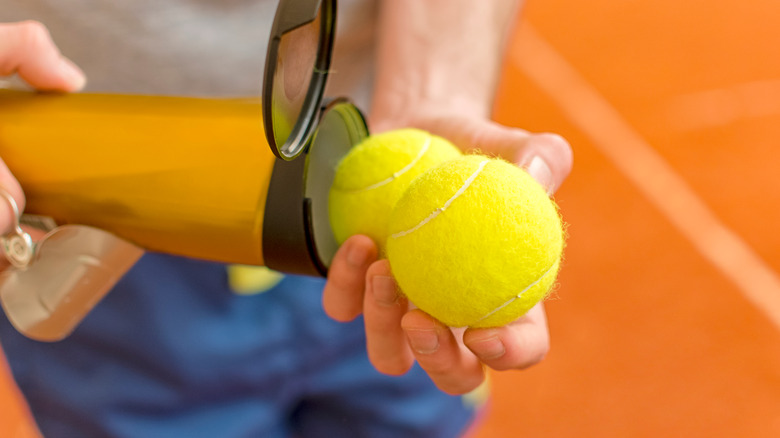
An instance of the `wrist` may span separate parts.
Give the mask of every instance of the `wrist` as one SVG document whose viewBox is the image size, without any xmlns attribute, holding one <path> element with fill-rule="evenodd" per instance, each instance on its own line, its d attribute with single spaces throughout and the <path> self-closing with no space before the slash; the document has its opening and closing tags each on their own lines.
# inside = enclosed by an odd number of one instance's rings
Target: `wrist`
<svg viewBox="0 0 780 438">
<path fill-rule="evenodd" d="M 398 96 L 387 96 L 383 99 L 376 100 L 371 109 L 369 117 L 369 124 L 372 132 L 378 132 L 407 127 L 415 127 L 426 130 L 426 126 L 437 120 L 488 120 L 491 115 L 491 106 L 482 101 L 461 96 L 451 96 L 446 99 L 441 99 L 434 101 L 417 100 Z"/>
</svg>

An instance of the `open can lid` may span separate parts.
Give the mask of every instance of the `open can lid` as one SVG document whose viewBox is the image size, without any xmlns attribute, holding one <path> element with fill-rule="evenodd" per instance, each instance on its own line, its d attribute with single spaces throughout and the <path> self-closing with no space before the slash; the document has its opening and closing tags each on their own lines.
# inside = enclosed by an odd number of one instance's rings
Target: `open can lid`
<svg viewBox="0 0 780 438">
<path fill-rule="evenodd" d="M 281 0 L 278 6 L 270 37 L 266 60 L 262 99 L 263 121 L 268 144 L 275 155 L 284 160 L 292 160 L 302 153 L 314 132 L 317 125 L 328 72 L 330 65 L 335 32 L 336 0 Z"/>
<path fill-rule="evenodd" d="M 328 205 L 328 193 L 335 177 L 336 165 L 349 150 L 364 139 L 369 134 L 366 122 L 359 110 L 344 97 L 326 101 L 319 111 L 321 115 L 317 128 L 304 155 L 292 161 L 276 160 L 269 185 L 265 208 L 262 237 L 262 252 L 266 266 L 277 271 L 302 275 L 325 276 L 338 246 L 330 227 Z"/>
</svg>

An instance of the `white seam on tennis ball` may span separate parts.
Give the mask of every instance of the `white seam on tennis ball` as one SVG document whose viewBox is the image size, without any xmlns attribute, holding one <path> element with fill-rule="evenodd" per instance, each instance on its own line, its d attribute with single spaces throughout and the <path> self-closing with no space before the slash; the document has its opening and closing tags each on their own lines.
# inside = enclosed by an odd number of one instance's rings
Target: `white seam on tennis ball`
<svg viewBox="0 0 780 438">
<path fill-rule="evenodd" d="M 423 157 L 430 147 L 432 139 L 433 138 L 429 135 L 415 158 L 403 168 L 393 173 L 391 176 L 384 180 L 362 188 L 352 190 L 348 190 L 348 192 L 361 192 L 375 189 L 390 183 L 414 167 Z"/>
<path fill-rule="evenodd" d="M 479 165 L 476 171 L 469 177 L 455 194 L 448 200 L 445 203 L 442 207 L 437 208 L 427 217 L 411 229 L 405 231 L 401 231 L 393 234 L 390 237 L 394 239 L 402 237 L 414 232 L 435 218 L 444 211 L 460 196 L 465 192 L 482 171 L 489 162 L 491 160 L 483 160 Z"/>
<path fill-rule="evenodd" d="M 471 324 L 472 325 L 476 324 L 488 318 L 494 314 L 498 312 L 522 296 L 526 292 L 530 289 L 535 286 L 545 278 L 552 271 L 556 264 L 555 261 L 539 278 L 530 284 L 520 292 L 507 301 L 478 320 Z"/>
</svg>

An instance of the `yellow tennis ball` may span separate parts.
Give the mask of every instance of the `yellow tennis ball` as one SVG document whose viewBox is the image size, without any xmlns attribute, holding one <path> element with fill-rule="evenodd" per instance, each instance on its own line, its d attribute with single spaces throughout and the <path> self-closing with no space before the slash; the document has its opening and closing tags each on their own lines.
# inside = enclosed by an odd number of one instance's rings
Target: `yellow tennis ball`
<svg viewBox="0 0 780 438">
<path fill-rule="evenodd" d="M 370 136 L 352 149 L 338 164 L 329 195 L 329 215 L 332 230 L 338 243 L 342 243 L 349 237 L 356 234 L 365 234 L 372 238 L 382 251 L 386 237 L 388 220 L 393 207 L 411 181 L 424 171 L 444 161 L 461 156 L 460 151 L 445 139 L 417 129 L 401 129 Z"/>
<path fill-rule="evenodd" d="M 393 210 L 390 221 L 387 254 L 393 273 L 403 293 L 419 308 L 451 327 L 487 327 L 502 326 L 520 317 L 547 295 L 555 283 L 564 247 L 564 233 L 557 207 L 544 190 L 527 172 L 505 161 L 476 155 L 471 155 L 444 163 L 419 176 L 408 188 Z"/>
</svg>

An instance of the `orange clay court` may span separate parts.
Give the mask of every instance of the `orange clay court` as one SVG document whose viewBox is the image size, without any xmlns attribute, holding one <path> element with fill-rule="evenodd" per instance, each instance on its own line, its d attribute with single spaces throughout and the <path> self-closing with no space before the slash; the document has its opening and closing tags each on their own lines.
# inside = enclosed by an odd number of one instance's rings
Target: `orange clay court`
<svg viewBox="0 0 780 438">
<path fill-rule="evenodd" d="M 545 362 L 527 371 L 493 373 L 493 395 L 488 411 L 471 438 L 557 437 L 717 437 L 764 438 L 780 436 L 780 231 L 780 71 L 780 3 L 773 0 L 621 1 L 529 0 L 523 18 L 510 43 L 496 117 L 501 122 L 535 131 L 556 131 L 569 139 L 575 150 L 575 171 L 556 196 L 571 234 L 558 291 L 547 304 L 553 347 Z M 0 436 L 17 438 L 38 436 L 5 370 L 0 391 Z"/>
</svg>

